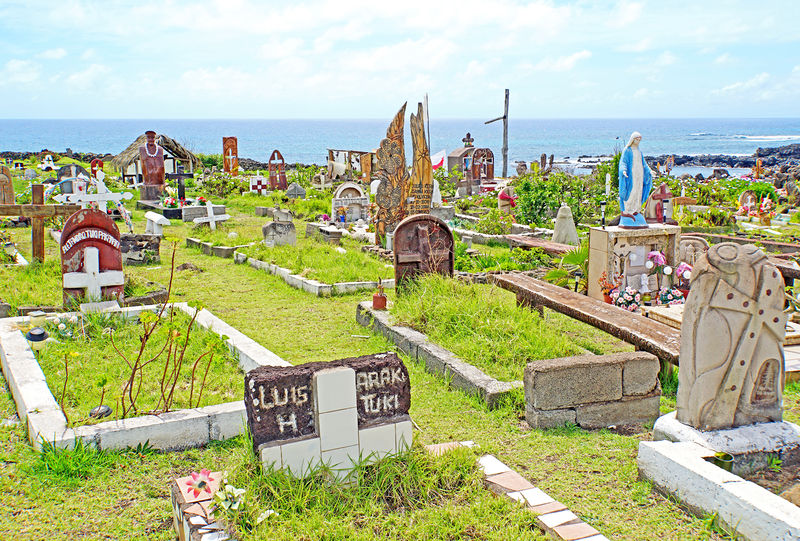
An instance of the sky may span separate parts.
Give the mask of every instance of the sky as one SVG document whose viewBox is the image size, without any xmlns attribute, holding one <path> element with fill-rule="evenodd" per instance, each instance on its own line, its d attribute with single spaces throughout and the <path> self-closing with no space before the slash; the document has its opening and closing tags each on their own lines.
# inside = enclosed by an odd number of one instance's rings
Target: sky
<svg viewBox="0 0 800 541">
<path fill-rule="evenodd" d="M 218 0 L 60 1 L 2 0 L 0 7 L 0 118 L 384 118 L 392 115 L 405 100 L 415 103 L 428 93 L 432 118 L 492 118 L 502 114 L 504 88 L 510 88 L 510 112 L 518 118 L 621 118 L 800 117 L 800 12 L 795 1 L 622 1 L 618 2 L 478 0 L 422 1 L 341 0 L 336 2 Z"/>
</svg>

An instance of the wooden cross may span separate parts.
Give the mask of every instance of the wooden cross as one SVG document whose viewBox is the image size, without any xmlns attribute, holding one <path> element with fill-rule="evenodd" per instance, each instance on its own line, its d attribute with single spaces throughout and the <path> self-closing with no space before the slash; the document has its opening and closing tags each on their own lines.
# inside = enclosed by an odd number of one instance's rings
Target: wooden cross
<svg viewBox="0 0 800 541">
<path fill-rule="evenodd" d="M 84 289 L 86 292 L 85 296 L 88 301 L 97 301 L 102 299 L 102 287 L 124 285 L 124 278 L 123 271 L 113 270 L 100 272 L 99 259 L 99 250 L 95 247 L 89 247 L 84 250 L 84 257 L 83 272 L 71 272 L 63 274 L 63 287 L 66 289 Z"/>
<path fill-rule="evenodd" d="M 665 223 L 668 217 L 667 214 L 667 206 L 669 205 L 669 201 L 673 198 L 673 195 L 665 183 L 662 183 L 659 188 L 658 191 L 654 192 L 652 196 L 653 200 L 658 201 L 656 208 L 656 217 L 659 223 Z"/>
<path fill-rule="evenodd" d="M 234 160 L 238 157 L 233 154 L 232 149 L 233 148 L 229 148 L 228 151 L 228 156 L 225 158 L 228 162 L 228 167 L 232 172 L 234 165 Z"/>
<path fill-rule="evenodd" d="M 80 205 L 44 205 L 44 185 L 35 183 L 32 187 L 32 200 L 31 204 L 0 205 L 0 216 L 21 216 L 31 218 L 32 222 L 32 259 L 43 262 L 45 258 L 44 253 L 44 218 L 59 216 L 68 216 L 80 210 Z"/>
<path fill-rule="evenodd" d="M 213 205 L 210 201 L 206 205 L 207 213 L 207 217 L 202 217 L 194 218 L 193 222 L 197 225 L 200 225 L 205 223 L 209 224 L 209 225 L 212 230 L 216 230 L 216 221 L 224 221 L 230 219 L 230 215 L 227 214 L 215 215 Z"/>
</svg>

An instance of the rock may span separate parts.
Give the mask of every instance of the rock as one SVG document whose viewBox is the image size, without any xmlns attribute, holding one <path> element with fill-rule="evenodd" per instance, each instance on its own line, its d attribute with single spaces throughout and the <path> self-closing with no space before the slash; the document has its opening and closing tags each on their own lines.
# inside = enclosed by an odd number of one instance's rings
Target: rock
<svg viewBox="0 0 800 541">
<path fill-rule="evenodd" d="M 785 164 L 780 167 L 779 172 L 783 173 L 787 173 L 789 168 L 788 164 Z"/>
<path fill-rule="evenodd" d="M 702 173 L 697 173 L 699 174 L 695 175 L 694 179 L 698 181 L 702 181 L 706 179 Z"/>
<path fill-rule="evenodd" d="M 568 205 L 563 203 L 557 213 L 552 240 L 554 242 L 576 246 L 579 245 L 579 241 L 575 224 L 572 212 Z"/>
<path fill-rule="evenodd" d="M 730 175 L 728 170 L 723 168 L 715 168 L 712 173 L 711 177 L 714 178 L 728 178 Z"/>
<path fill-rule="evenodd" d="M 780 496 L 785 499 L 797 506 L 800 506 L 800 483 L 798 483 L 786 490 L 781 493 Z"/>
<path fill-rule="evenodd" d="M 198 272 L 202 272 L 204 271 L 192 263 L 190 262 L 186 262 L 176 267 L 176 271 L 181 271 L 190 270 Z"/>
<path fill-rule="evenodd" d="M 27 180 L 32 180 L 38 177 L 40 175 L 33 169 L 29 168 L 25 170 L 24 177 Z"/>
<path fill-rule="evenodd" d="M 92 409 L 89 413 L 90 417 L 100 419 L 108 416 L 112 414 L 112 408 L 106 405 L 101 405 Z"/>
<path fill-rule="evenodd" d="M 233 231 L 229 233 L 228 232 L 227 238 L 231 239 L 235 239 L 239 237 L 239 235 L 237 232 Z"/>
</svg>

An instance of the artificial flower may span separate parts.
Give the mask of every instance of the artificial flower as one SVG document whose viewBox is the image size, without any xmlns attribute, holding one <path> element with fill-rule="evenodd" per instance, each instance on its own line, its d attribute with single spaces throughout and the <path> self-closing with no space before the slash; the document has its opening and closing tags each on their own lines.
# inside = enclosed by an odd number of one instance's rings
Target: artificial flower
<svg viewBox="0 0 800 541">
<path fill-rule="evenodd" d="M 189 492 L 193 492 L 194 497 L 197 497 L 203 491 L 211 493 L 210 483 L 214 480 L 210 475 L 211 471 L 207 469 L 202 469 L 199 473 L 193 472 L 190 474 L 191 480 L 187 481 L 186 483 L 189 488 Z"/>
</svg>

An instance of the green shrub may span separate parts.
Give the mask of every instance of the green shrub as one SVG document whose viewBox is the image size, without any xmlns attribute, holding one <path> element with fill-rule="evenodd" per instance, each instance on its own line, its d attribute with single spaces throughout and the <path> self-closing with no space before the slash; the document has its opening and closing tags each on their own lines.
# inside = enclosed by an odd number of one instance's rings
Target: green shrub
<svg viewBox="0 0 800 541">
<path fill-rule="evenodd" d="M 518 197 L 515 213 L 518 220 L 523 223 L 544 226 L 550 225 L 550 219 L 555 216 L 558 208 L 562 202 L 566 203 L 572 210 L 574 220 L 578 223 L 585 217 L 593 213 L 604 193 L 604 183 L 595 182 L 591 176 L 579 177 L 560 171 L 555 171 L 546 176 L 536 172 L 523 175 L 515 186 Z"/>
<path fill-rule="evenodd" d="M 512 216 L 501 212 L 498 208 L 492 208 L 486 214 L 481 217 L 475 226 L 476 231 L 483 234 L 498 235 L 503 235 L 510 234 L 514 220 Z"/>
</svg>

